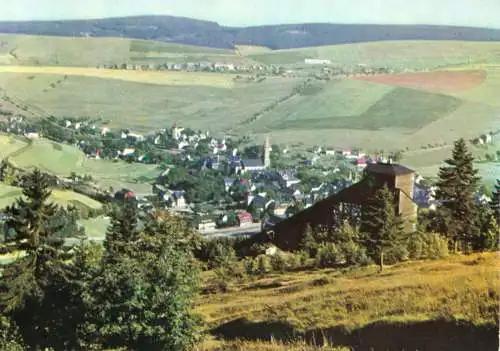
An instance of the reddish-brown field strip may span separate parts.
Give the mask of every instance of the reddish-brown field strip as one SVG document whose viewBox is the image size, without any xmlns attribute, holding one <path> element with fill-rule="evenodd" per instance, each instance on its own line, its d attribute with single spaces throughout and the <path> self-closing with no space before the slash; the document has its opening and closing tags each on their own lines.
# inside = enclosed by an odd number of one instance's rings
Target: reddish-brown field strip
<svg viewBox="0 0 500 351">
<path fill-rule="evenodd" d="M 383 84 L 429 91 L 443 93 L 455 93 L 467 91 L 483 83 L 487 77 L 487 73 L 482 70 L 470 70 L 468 71 L 449 71 L 427 72 L 414 73 L 392 74 L 385 74 L 369 76 L 360 76 L 353 78 L 355 79 Z"/>
</svg>

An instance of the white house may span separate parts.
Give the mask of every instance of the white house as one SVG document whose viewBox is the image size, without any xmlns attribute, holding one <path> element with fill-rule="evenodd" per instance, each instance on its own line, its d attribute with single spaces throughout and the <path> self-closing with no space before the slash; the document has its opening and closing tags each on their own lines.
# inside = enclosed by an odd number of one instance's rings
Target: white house
<svg viewBox="0 0 500 351">
<path fill-rule="evenodd" d="M 304 60 L 305 64 L 318 65 L 324 65 L 331 64 L 331 60 L 321 59 L 314 59 L 308 58 Z"/>
<path fill-rule="evenodd" d="M 176 126 L 173 130 L 173 137 L 175 140 L 179 140 L 181 136 L 182 131 L 184 131 L 184 128 L 177 128 Z"/>
<path fill-rule="evenodd" d="M 30 139 L 36 139 L 40 138 L 40 137 L 39 133 L 35 132 L 24 133 L 25 137 L 26 137 Z"/>
<path fill-rule="evenodd" d="M 486 133 L 488 134 L 484 134 L 480 136 L 480 140 L 483 141 L 484 144 L 491 144 L 492 142 L 492 137 L 491 133 Z"/>
<path fill-rule="evenodd" d="M 104 136 L 111 130 L 107 127 L 103 127 L 101 130 L 101 135 Z"/>
<path fill-rule="evenodd" d="M 128 133 L 127 136 L 127 137 L 131 137 L 137 140 L 138 141 L 144 141 L 144 139 L 145 139 L 143 135 L 139 134 L 132 133 Z"/>
<path fill-rule="evenodd" d="M 311 190 L 312 193 L 319 192 L 324 185 L 324 183 L 321 183 L 320 185 L 316 187 L 312 187 Z"/>
<path fill-rule="evenodd" d="M 184 141 L 180 141 L 182 142 L 179 142 L 178 147 L 179 150 L 181 150 L 185 147 L 189 145 L 189 143 Z"/>
<path fill-rule="evenodd" d="M 124 148 L 122 152 L 121 151 L 121 155 L 125 156 L 134 154 L 135 152 L 135 148 Z"/>
<path fill-rule="evenodd" d="M 198 230 L 202 232 L 214 231 L 216 228 L 216 223 L 212 220 L 208 219 L 204 219 L 203 221 L 202 219 L 198 225 Z"/>
</svg>

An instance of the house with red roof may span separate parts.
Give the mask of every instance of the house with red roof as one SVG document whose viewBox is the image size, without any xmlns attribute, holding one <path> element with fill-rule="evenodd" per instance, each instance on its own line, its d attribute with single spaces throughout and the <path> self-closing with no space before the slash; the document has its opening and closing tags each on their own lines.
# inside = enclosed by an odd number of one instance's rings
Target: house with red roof
<svg viewBox="0 0 500 351">
<path fill-rule="evenodd" d="M 248 212 L 244 211 L 237 214 L 237 218 L 240 227 L 248 226 L 248 225 L 252 224 L 253 220 L 253 218 L 251 214 Z"/>
</svg>

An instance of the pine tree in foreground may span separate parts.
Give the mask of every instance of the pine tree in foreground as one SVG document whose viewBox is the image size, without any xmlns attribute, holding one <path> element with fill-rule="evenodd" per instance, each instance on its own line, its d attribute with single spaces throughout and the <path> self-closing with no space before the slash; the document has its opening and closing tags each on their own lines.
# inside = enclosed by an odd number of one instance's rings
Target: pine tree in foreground
<svg viewBox="0 0 500 351">
<path fill-rule="evenodd" d="M 134 250 L 133 245 L 138 239 L 139 234 L 138 227 L 138 221 L 137 204 L 135 200 L 124 200 L 116 205 L 112 210 L 111 217 L 111 223 L 107 230 L 104 243 L 105 253 L 105 262 L 114 262 L 118 260 L 123 256 L 129 253 L 130 250 Z"/>
<path fill-rule="evenodd" d="M 478 171 L 473 166 L 474 159 L 472 155 L 468 150 L 464 139 L 460 139 L 454 143 L 454 147 L 451 158 L 445 161 L 446 165 L 440 168 L 438 176 L 437 189 L 435 197 L 439 204 L 437 211 L 439 220 L 437 227 L 440 232 L 448 237 L 449 241 L 454 244 L 454 250 L 457 251 L 460 245 L 463 251 L 467 251 L 471 244 L 480 233 L 477 223 L 477 205 L 475 199 L 475 194 L 477 190 L 480 179 L 477 175 Z"/>
<path fill-rule="evenodd" d="M 198 285 L 198 267 L 193 254 L 193 248 L 199 241 L 198 236 L 183 220 L 165 215 L 158 215 L 148 220 L 144 230 L 139 236 L 138 240 L 131 244 L 134 250 L 127 249 L 122 252 L 119 260 L 108 260 L 109 254 L 105 252 L 100 271 L 90 285 L 85 294 L 87 317 L 81 333 L 86 340 L 87 345 L 96 345 L 101 349 L 113 349 L 124 347 L 129 350 L 190 350 L 196 340 L 197 320 L 191 312 Z"/>
<path fill-rule="evenodd" d="M 68 315 L 65 309 L 68 297 L 65 282 L 70 278 L 71 272 L 66 263 L 67 256 L 63 248 L 63 239 L 56 234 L 61 231 L 63 224 L 59 225 L 53 221 L 58 210 L 57 206 L 49 202 L 50 192 L 48 177 L 36 169 L 32 174 L 25 177 L 22 182 L 23 196 L 17 199 L 14 204 L 5 210 L 8 217 L 7 226 L 13 230 L 15 234 L 7 240 L 8 247 L 13 251 L 25 251 L 25 256 L 6 266 L 2 273 L 0 296 L 0 305 L 1 313 L 9 317 L 18 327 L 27 349 L 37 349 L 54 345 L 61 347 L 68 342 L 61 326 L 67 325 L 63 320 Z"/>
<path fill-rule="evenodd" d="M 371 198 L 365 212 L 362 226 L 363 230 L 366 234 L 366 245 L 368 253 L 377 261 L 379 262 L 380 270 L 384 269 L 384 256 L 391 251 L 400 249 L 404 244 L 406 238 L 401 217 L 396 213 L 394 205 L 394 193 L 388 187 L 386 183 L 384 186 L 376 191 Z"/>
</svg>

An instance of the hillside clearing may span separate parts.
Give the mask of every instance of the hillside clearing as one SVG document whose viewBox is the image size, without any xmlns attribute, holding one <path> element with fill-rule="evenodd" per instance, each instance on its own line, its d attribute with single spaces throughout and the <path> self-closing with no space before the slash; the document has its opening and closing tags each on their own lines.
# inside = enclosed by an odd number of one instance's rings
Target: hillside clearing
<svg viewBox="0 0 500 351">
<path fill-rule="evenodd" d="M 231 89 L 214 86 L 160 85 L 91 77 L 71 76 L 66 79 L 60 75 L 38 75 L 29 80 L 30 74 L 2 73 L 0 77 L 0 85 L 5 91 L 6 95 L 25 101 L 27 105 L 33 105 L 55 116 L 85 116 L 100 117 L 111 122 L 111 127 L 131 129 L 140 132 L 149 132 L 154 129 L 169 127 L 175 122 L 198 129 L 210 130 L 214 132 L 220 132 L 235 126 L 281 98 L 290 95 L 298 81 L 297 79 L 275 78 L 271 77 L 259 83 L 238 83 Z"/>
<path fill-rule="evenodd" d="M 206 86 L 224 88 L 230 88 L 234 86 L 233 76 L 228 74 L 192 72 L 141 71 L 121 70 L 74 67 L 64 67 L 60 66 L 52 67 L 47 66 L 43 67 L 37 66 L 0 66 L 0 73 L 42 74 L 49 75 L 53 75 L 91 77 L 140 83 L 160 85 L 189 86 Z"/>
<path fill-rule="evenodd" d="M 259 340 L 268 341 L 272 339 L 284 342 L 303 336 L 307 340 L 323 341 L 322 336 L 334 344 L 380 349 L 395 349 L 405 342 L 408 349 L 443 350 L 464 349 L 460 343 L 485 343 L 476 349 L 488 350 L 498 341 L 496 331 L 498 327 L 498 294 L 497 253 L 491 253 L 469 256 L 454 256 L 447 260 L 398 264 L 379 275 L 376 266 L 349 270 L 307 271 L 282 275 L 273 275 L 250 282 L 237 282 L 230 286 L 230 293 L 200 296 L 197 311 L 202 315 L 212 334 L 220 337 L 219 347 L 233 339 Z M 455 334 L 455 340 L 448 339 L 447 334 L 459 333 L 461 326 L 457 321 L 463 321 L 463 335 Z M 403 323 L 412 336 L 400 332 Z"/>
<path fill-rule="evenodd" d="M 102 203 L 99 202 L 81 194 L 70 191 L 57 189 L 53 189 L 51 195 L 50 200 L 60 205 L 65 206 L 77 202 L 89 208 L 94 209 L 99 209 L 102 207 Z M 16 198 L 20 197 L 22 194 L 22 189 L 18 187 L 11 186 L 0 183 L 0 208 L 2 209 L 10 205 L 12 205 Z"/>
<path fill-rule="evenodd" d="M 267 53 L 249 55 L 248 57 L 256 61 L 268 64 L 302 64 L 306 58 L 330 59 L 333 64 L 344 65 L 351 65 L 364 64 L 379 67 L 389 66 L 396 68 L 408 69 L 435 68 L 450 65 L 481 63 L 498 63 L 500 55 L 500 42 L 434 41 L 382 41 L 366 43 L 337 45 L 283 50 L 279 50 Z"/>
<path fill-rule="evenodd" d="M 82 151 L 72 146 L 53 142 L 46 139 L 35 140 L 30 144 L 20 138 L 14 138 L 10 136 L 0 135 L 0 144 L 7 141 L 9 143 L 14 139 L 18 149 L 9 148 L 9 161 L 18 166 L 26 169 L 31 170 L 37 167 L 44 171 L 60 176 L 67 177 L 73 172 L 80 175 L 91 175 L 94 180 L 101 186 L 106 189 L 112 187 L 117 190 L 123 187 L 129 188 L 139 193 L 150 193 L 151 189 L 150 180 L 155 178 L 159 172 L 156 165 L 136 164 L 132 164 L 124 162 L 114 162 L 110 160 L 99 160 L 86 158 Z"/>
<path fill-rule="evenodd" d="M 379 130 L 395 128 L 400 130 L 415 131 L 422 128 L 459 107 L 461 103 L 459 99 L 445 95 L 404 88 L 378 87 L 372 84 L 361 82 L 352 81 L 326 85 L 325 92 L 319 93 L 312 97 L 307 96 L 284 104 L 259 120 L 260 126 L 265 126 L 269 130 L 298 129 L 302 130 L 327 129 Z M 409 110 L 408 106 L 413 106 Z"/>
</svg>

